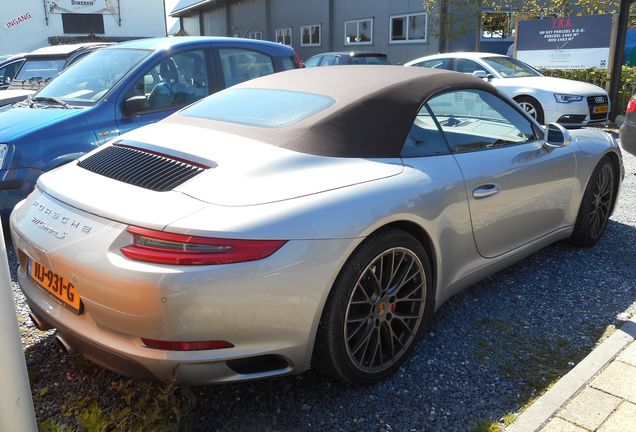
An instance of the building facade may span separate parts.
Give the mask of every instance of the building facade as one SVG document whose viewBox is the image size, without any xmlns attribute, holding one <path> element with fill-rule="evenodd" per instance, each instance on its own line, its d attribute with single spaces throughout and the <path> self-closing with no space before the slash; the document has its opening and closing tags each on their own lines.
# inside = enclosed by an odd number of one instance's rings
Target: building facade
<svg viewBox="0 0 636 432">
<path fill-rule="evenodd" d="M 165 36 L 166 32 L 164 0 L 21 0 L 19 1 L 4 1 L 0 15 L 0 55 L 27 52 L 48 45 L 52 42 L 76 42 L 89 36 L 94 39 L 123 40 L 132 38 Z"/>
<path fill-rule="evenodd" d="M 189 35 L 233 36 L 275 41 L 292 46 L 303 60 L 322 52 L 356 50 L 385 52 L 392 63 L 397 64 L 419 57 L 439 52 L 439 39 L 429 31 L 429 16 L 424 12 L 422 0 L 206 0 L 181 0 L 170 14 L 179 18 L 182 30 Z"/>
</svg>

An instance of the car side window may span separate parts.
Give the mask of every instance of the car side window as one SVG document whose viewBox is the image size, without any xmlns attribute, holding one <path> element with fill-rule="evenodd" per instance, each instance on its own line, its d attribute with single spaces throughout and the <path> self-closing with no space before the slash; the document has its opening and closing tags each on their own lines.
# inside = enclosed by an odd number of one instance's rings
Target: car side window
<svg viewBox="0 0 636 432">
<path fill-rule="evenodd" d="M 274 67 L 272 58 L 265 54 L 251 50 L 235 48 L 220 48 L 219 52 L 223 74 L 225 87 L 229 87 L 236 84 L 258 77 L 268 75 L 274 73 Z"/>
<path fill-rule="evenodd" d="M 510 104 L 498 96 L 482 90 L 459 90 L 448 92 L 432 98 L 426 104 L 438 122 L 451 149 L 454 153 L 461 152 L 488 149 L 528 142 L 538 139 L 531 122 Z"/>
<path fill-rule="evenodd" d="M 209 94 L 208 69 L 204 50 L 195 50 L 177 54 L 162 60 L 153 67 L 139 80 L 135 84 L 126 95 L 126 99 L 136 96 L 146 96 L 148 104 L 148 111 L 153 111 L 176 108 L 188 105 L 204 97 Z"/>
<path fill-rule="evenodd" d="M 17 62 L 10 63 L 1 68 L 0 69 L 0 84 L 5 84 L 12 80 L 20 66 L 22 65 L 23 61 L 15 61 Z"/>
<path fill-rule="evenodd" d="M 468 59 L 459 58 L 455 59 L 455 63 L 454 70 L 458 72 L 465 73 L 472 73 L 478 70 L 485 70 L 485 68 L 476 62 Z"/>
<path fill-rule="evenodd" d="M 440 69 L 449 70 L 451 69 L 450 62 L 451 64 L 451 59 L 445 58 L 438 59 L 434 59 L 421 62 L 414 66 Z"/>
<path fill-rule="evenodd" d="M 401 156 L 406 158 L 441 155 L 450 153 L 449 148 L 443 135 L 439 129 L 434 117 L 427 106 L 425 105 L 419 111 L 412 127 L 402 149 Z"/>
<path fill-rule="evenodd" d="M 330 66 L 336 64 L 337 57 L 336 55 L 328 54 L 326 55 L 324 55 L 320 64 L 320 66 Z"/>
<path fill-rule="evenodd" d="M 305 67 L 314 67 L 318 66 L 319 63 L 322 58 L 322 56 L 318 55 L 320 56 L 314 56 L 308 59 L 304 64 Z"/>
</svg>

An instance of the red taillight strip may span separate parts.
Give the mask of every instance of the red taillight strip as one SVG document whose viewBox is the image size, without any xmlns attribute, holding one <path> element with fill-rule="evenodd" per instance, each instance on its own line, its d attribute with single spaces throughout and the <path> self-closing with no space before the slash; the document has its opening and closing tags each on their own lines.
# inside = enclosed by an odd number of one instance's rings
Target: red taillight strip
<svg viewBox="0 0 636 432">
<path fill-rule="evenodd" d="M 249 240 L 213 238 L 170 233 L 132 226 L 127 229 L 134 237 L 133 244 L 121 248 L 121 252 L 130 259 L 140 261 L 172 265 L 215 265 L 236 263 L 259 260 L 270 256 L 284 245 L 288 241 L 282 240 Z M 213 251 L 205 251 L 205 246 L 218 249 Z M 196 249 L 198 245 L 202 250 L 186 250 L 189 247 Z M 154 246 L 139 243 L 143 242 L 152 244 L 154 239 Z M 161 242 L 165 242 L 165 247 L 161 247 Z"/>
<path fill-rule="evenodd" d="M 149 348 L 171 351 L 183 351 L 206 350 L 211 350 L 232 348 L 235 346 L 231 343 L 226 341 L 182 341 L 164 341 L 142 338 L 141 337 L 142 342 Z"/>
<path fill-rule="evenodd" d="M 636 99 L 632 98 L 629 102 L 626 110 L 628 113 L 635 112 L 636 112 Z"/>
</svg>

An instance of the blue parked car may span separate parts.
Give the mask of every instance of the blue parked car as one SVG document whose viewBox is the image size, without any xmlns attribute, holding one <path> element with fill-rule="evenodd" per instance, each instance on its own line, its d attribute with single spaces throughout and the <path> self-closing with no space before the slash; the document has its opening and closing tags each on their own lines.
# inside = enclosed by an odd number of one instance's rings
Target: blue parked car
<svg viewBox="0 0 636 432">
<path fill-rule="evenodd" d="M 232 38 L 190 37 L 175 37 L 140 40 L 118 44 L 93 52 L 64 71 L 37 93 L 23 102 L 0 109 L 0 212 L 3 222 L 7 220 L 12 208 L 34 188 L 36 180 L 42 173 L 58 167 L 79 157 L 120 134 L 164 118 L 181 108 L 217 91 L 246 80 L 280 71 L 299 67 L 298 58 L 293 49 L 285 45 L 262 41 Z"/>
</svg>

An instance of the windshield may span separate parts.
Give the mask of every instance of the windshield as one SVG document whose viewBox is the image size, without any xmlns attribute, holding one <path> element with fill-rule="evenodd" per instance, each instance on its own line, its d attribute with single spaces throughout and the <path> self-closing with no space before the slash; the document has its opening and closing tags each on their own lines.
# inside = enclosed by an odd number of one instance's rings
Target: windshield
<svg viewBox="0 0 636 432">
<path fill-rule="evenodd" d="M 149 55 L 151 51 L 132 49 L 104 49 L 95 51 L 65 70 L 45 87 L 37 93 L 36 97 L 58 98 L 70 104 L 91 105 L 99 100 L 123 77 L 144 58 Z"/>
<path fill-rule="evenodd" d="M 484 61 L 495 70 L 504 78 L 528 77 L 531 76 L 543 76 L 540 72 L 533 68 L 529 65 L 516 59 L 508 57 L 488 57 L 481 59 Z"/>
<path fill-rule="evenodd" d="M 208 97 L 199 102 L 184 109 L 181 114 L 187 116 L 260 127 L 284 127 L 305 119 L 331 106 L 335 101 L 330 97 L 302 92 L 266 89 L 228 89 Z"/>
<path fill-rule="evenodd" d="M 51 78 L 58 74 L 63 68 L 66 61 L 65 59 L 55 58 L 43 58 L 39 59 L 27 59 L 15 78 L 17 80 L 23 81 L 33 79 L 42 80 L 46 80 Z"/>
</svg>

